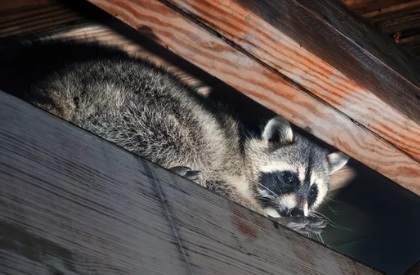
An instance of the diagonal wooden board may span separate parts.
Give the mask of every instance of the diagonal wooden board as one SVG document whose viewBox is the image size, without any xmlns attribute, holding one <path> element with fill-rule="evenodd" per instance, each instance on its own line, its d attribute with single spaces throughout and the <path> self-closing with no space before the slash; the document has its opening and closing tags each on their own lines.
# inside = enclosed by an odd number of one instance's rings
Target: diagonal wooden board
<svg viewBox="0 0 420 275">
<path fill-rule="evenodd" d="M 243 12 L 235 1 L 221 1 L 227 6 L 222 10 L 212 10 L 212 18 L 201 19 L 201 3 L 207 3 L 207 8 L 213 8 L 208 1 L 181 1 L 135 0 L 131 1 L 117 0 L 91 0 L 91 2 L 168 48 L 172 51 L 225 82 L 261 104 L 282 115 L 297 125 L 360 161 L 418 195 L 420 195 L 420 181 L 419 144 L 420 130 L 417 123 L 384 102 L 379 97 L 349 80 L 341 73 L 305 50 L 289 53 L 293 64 L 289 69 L 282 70 L 281 58 L 275 51 L 273 44 L 266 48 L 256 42 L 253 36 L 268 42 L 275 38 L 286 43 L 297 44 L 285 36 L 270 36 L 273 34 L 261 32 L 267 27 L 271 31 L 276 31 L 249 10 L 240 23 L 230 22 L 231 18 L 239 20 L 236 11 Z M 218 33 L 231 28 L 239 33 L 243 26 L 250 26 L 249 20 L 254 26 L 258 23 L 262 25 L 247 37 L 242 37 L 242 44 L 236 44 L 231 41 L 236 36 L 226 37 Z M 322 78 L 318 84 L 315 80 L 321 74 L 318 70 L 311 74 L 313 67 L 303 68 L 312 64 L 314 59 L 322 64 L 321 69 L 332 76 Z M 339 89 L 341 96 L 331 93 L 335 89 Z M 287 49 L 286 45 L 278 42 L 282 49 Z M 227 25 L 216 25 L 220 21 Z M 319 88 L 326 86 L 326 92 Z M 193 10 L 191 2 L 196 4 Z M 304 63 L 304 56 L 309 56 Z M 175 6 L 182 3 L 182 7 Z M 275 34 L 280 35 L 278 29 Z"/>
<path fill-rule="evenodd" d="M 355 0 L 340 0 L 346 7 L 373 25 L 383 33 L 412 53 L 418 58 L 420 58 L 420 1 L 416 0 L 390 0 L 386 1 L 368 0 L 363 1 Z"/>
<path fill-rule="evenodd" d="M 251 55 L 319 98 L 324 101 L 403 151 L 416 160 L 420 162 L 420 125 L 403 113 L 401 109 L 396 109 L 383 100 L 383 96 L 379 96 L 370 90 L 361 86 L 359 81 L 352 80 L 334 67 L 302 46 L 299 42 L 299 38 L 292 39 L 279 25 L 290 25 L 281 21 L 282 4 L 288 1 L 276 2 L 278 16 L 270 22 L 261 18 L 256 12 L 259 6 L 265 7 L 264 2 L 246 1 L 250 7 L 243 6 L 234 1 L 217 0 L 207 1 L 185 0 L 169 0 L 175 5 L 215 31 Z M 331 54 L 336 62 L 344 63 L 349 67 L 355 67 L 361 70 L 360 63 L 364 60 L 347 61 L 344 53 L 337 57 L 337 53 Z M 296 30 L 296 36 L 311 36 L 310 31 L 303 28 Z M 295 1 L 289 1 L 290 9 L 297 9 L 291 4 Z M 382 93 L 394 92 L 391 87 Z M 319 40 L 319 44 L 325 46 L 325 41 Z M 374 75 L 377 71 L 373 68 L 370 74 Z M 420 100 L 417 111 L 420 116 Z M 407 93 L 417 91 L 407 89 Z M 420 71 L 416 77 L 420 79 Z M 413 72 L 416 67 L 411 67 Z M 409 63 L 404 65 L 409 67 Z"/>
<path fill-rule="evenodd" d="M 105 13 L 80 1 L 72 1 L 70 6 L 68 1 L 54 0 L 2 0 L 0 7 L 0 39 L 6 39 L 20 36 L 24 34 L 31 35 L 41 31 L 47 31 L 56 30 L 64 26 L 69 26 L 82 23 L 93 17 L 97 18 L 104 18 Z"/>
<path fill-rule="evenodd" d="M 228 274 L 379 274 L 381 273 L 348 258 L 225 199 L 156 165 L 135 156 L 114 145 L 7 94 L 0 92 L 0 236 L 0 269 L 7 274 Z"/>
</svg>

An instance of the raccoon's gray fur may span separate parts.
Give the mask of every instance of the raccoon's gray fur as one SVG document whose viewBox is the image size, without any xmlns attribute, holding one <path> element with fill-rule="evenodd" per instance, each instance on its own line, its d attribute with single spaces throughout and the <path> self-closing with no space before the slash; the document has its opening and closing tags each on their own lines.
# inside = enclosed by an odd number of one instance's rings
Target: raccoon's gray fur
<svg viewBox="0 0 420 275">
<path fill-rule="evenodd" d="M 13 62 L 2 68 L 3 79 L 0 83 L 2 89 L 18 95 L 31 103 L 106 139 L 138 155 L 187 177 L 210 189 L 260 213 L 276 217 L 293 216 L 285 225 L 302 232 L 318 232 L 326 225 L 321 220 L 306 218 L 320 204 L 328 191 L 329 175 L 344 165 L 348 158 L 340 153 L 330 153 L 293 132 L 288 122 L 279 117 L 272 118 L 263 128 L 262 134 L 258 136 L 248 134 L 237 119 L 224 109 L 217 106 L 205 98 L 198 95 L 194 89 L 185 84 L 172 74 L 144 60 L 133 58 L 120 51 L 91 44 L 63 43 L 53 43 L 45 45 L 35 46 L 25 51 L 18 51 Z M 12 66 L 15 73 L 8 72 Z"/>
</svg>

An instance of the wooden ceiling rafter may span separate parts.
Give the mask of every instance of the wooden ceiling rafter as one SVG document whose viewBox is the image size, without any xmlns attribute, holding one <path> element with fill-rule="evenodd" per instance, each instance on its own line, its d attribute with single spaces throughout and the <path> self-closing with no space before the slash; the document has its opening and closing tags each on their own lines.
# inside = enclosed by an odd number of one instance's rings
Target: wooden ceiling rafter
<svg viewBox="0 0 420 275">
<path fill-rule="evenodd" d="M 389 0 L 385 1 L 381 0 L 336 0 L 342 2 L 350 11 L 364 18 L 382 32 L 404 48 L 419 58 L 420 56 L 420 0 Z"/>
</svg>

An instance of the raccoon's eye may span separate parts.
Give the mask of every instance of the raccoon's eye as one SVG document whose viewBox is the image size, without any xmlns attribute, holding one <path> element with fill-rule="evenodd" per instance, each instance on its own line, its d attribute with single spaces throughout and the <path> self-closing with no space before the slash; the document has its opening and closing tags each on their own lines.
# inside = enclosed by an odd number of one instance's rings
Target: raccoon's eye
<svg viewBox="0 0 420 275">
<path fill-rule="evenodd" d="M 289 185 L 297 185 L 298 183 L 298 178 L 293 173 L 286 171 L 281 173 L 284 184 L 285 183 Z"/>
<path fill-rule="evenodd" d="M 311 204 L 315 201 L 318 194 L 318 189 L 316 185 L 313 185 L 310 189 L 309 193 L 308 198 L 309 203 Z"/>
</svg>

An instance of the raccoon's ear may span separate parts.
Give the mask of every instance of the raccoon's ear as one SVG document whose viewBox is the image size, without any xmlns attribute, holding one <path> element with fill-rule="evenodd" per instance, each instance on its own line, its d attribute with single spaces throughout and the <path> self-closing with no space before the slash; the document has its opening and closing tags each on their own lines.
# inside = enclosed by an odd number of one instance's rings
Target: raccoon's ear
<svg viewBox="0 0 420 275">
<path fill-rule="evenodd" d="M 349 159 L 349 157 L 343 153 L 338 151 L 336 152 L 335 152 L 328 154 L 327 158 L 328 160 L 330 170 L 330 174 L 332 174 L 337 171 L 339 170 L 346 165 Z"/>
<path fill-rule="evenodd" d="M 278 116 L 273 118 L 269 120 L 264 129 L 262 134 L 262 138 L 267 141 L 270 144 L 282 145 L 290 143 L 293 141 L 293 132 L 289 122 L 285 119 L 281 117 Z"/>
</svg>

